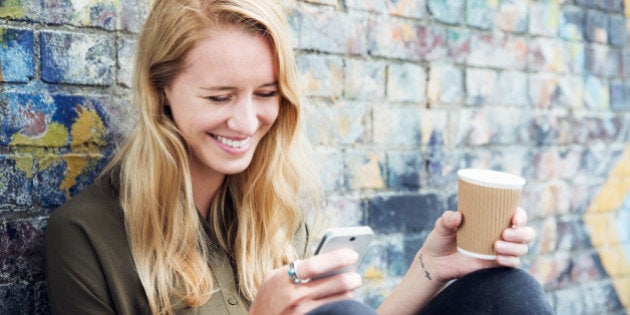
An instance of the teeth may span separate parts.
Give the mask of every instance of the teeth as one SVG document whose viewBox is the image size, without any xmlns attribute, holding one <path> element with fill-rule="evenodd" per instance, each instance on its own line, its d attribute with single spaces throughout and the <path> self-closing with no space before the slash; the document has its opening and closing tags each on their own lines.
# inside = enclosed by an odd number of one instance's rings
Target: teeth
<svg viewBox="0 0 630 315">
<path fill-rule="evenodd" d="M 248 144 L 251 138 L 249 137 L 245 139 L 236 141 L 220 136 L 217 135 L 216 138 L 218 140 L 225 145 L 234 148 L 241 148 Z"/>
</svg>

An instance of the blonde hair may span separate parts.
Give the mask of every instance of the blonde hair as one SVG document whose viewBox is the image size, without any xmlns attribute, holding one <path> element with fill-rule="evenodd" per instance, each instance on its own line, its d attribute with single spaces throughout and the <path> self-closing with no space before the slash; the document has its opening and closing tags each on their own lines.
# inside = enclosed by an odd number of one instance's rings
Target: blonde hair
<svg viewBox="0 0 630 315">
<path fill-rule="evenodd" d="M 249 167 L 242 173 L 228 176 L 215 196 L 208 216 L 219 244 L 236 262 L 238 287 L 246 298 L 253 301 L 265 273 L 301 256 L 292 244 L 294 233 L 304 222 L 304 214 L 298 201 L 303 192 L 318 192 L 314 174 L 308 171 L 307 143 L 303 138 L 300 125 L 300 106 L 296 67 L 283 13 L 271 0 L 156 0 L 137 43 L 134 102 L 140 113 L 139 123 L 107 169 L 120 168 L 120 195 L 131 252 L 152 313 L 170 314 L 174 304 L 182 301 L 189 306 L 200 306 L 207 302 L 213 291 L 212 275 L 208 265 L 207 238 L 201 226 L 193 198 L 187 146 L 169 115 L 164 113 L 164 89 L 186 66 L 186 55 L 208 31 L 234 25 L 266 37 L 277 57 L 279 91 L 282 97 L 277 120 L 258 146 Z"/>
</svg>

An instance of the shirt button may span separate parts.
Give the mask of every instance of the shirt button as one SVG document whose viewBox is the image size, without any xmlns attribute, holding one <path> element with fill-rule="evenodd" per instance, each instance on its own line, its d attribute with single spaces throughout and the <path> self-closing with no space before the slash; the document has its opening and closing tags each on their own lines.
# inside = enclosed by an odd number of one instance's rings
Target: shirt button
<svg viewBox="0 0 630 315">
<path fill-rule="evenodd" d="M 228 299 L 228 303 L 231 305 L 236 305 L 238 304 L 238 300 L 237 299 L 233 297 L 229 297 Z"/>
</svg>

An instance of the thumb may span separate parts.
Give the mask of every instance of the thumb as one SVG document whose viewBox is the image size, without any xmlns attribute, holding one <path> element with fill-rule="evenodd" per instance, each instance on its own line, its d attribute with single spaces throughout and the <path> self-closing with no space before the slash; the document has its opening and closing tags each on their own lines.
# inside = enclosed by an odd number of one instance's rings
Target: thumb
<svg viewBox="0 0 630 315">
<path fill-rule="evenodd" d="M 446 211 L 440 218 L 436 223 L 436 230 L 440 236 L 446 236 L 451 235 L 455 233 L 462 222 L 462 217 L 461 213 L 452 211 Z"/>
</svg>

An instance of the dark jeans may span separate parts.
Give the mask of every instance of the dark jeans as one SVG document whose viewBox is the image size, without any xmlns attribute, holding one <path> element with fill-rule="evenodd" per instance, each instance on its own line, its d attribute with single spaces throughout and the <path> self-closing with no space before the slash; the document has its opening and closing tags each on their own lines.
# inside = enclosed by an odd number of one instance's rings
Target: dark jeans
<svg viewBox="0 0 630 315">
<path fill-rule="evenodd" d="M 553 313 L 542 289 L 536 280 L 523 270 L 508 268 L 492 268 L 471 273 L 455 281 L 443 290 L 421 311 L 421 315 L 436 314 L 440 315 L 459 314 L 476 315 L 487 314 L 508 314 L 512 315 L 527 314 L 545 315 Z M 361 315 L 376 314 L 374 310 L 359 302 L 351 300 L 343 300 L 322 306 L 308 313 L 308 315 Z"/>
<path fill-rule="evenodd" d="M 474 315 L 489 314 L 509 314 L 513 315 L 526 314 L 534 314 L 541 315 L 554 314 L 546 298 L 543 289 L 536 280 L 523 270 L 510 268 L 493 268 L 474 272 L 455 281 L 438 294 L 422 311 L 421 315 L 436 314 L 444 315 L 455 314 L 470 314 Z"/>
</svg>

